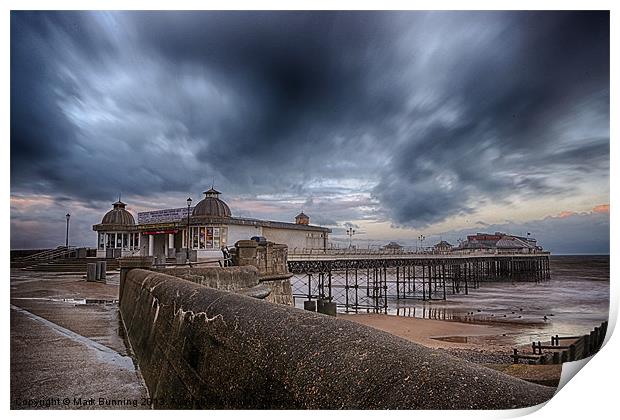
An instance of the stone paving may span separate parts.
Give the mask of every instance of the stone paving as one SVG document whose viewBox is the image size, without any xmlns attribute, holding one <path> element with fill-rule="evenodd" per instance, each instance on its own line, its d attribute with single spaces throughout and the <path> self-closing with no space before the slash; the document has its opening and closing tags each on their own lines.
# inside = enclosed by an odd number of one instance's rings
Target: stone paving
<svg viewBox="0 0 620 420">
<path fill-rule="evenodd" d="M 108 277 L 107 284 L 86 282 L 80 275 L 62 275 L 11 270 L 11 376 L 11 400 L 10 405 L 12 409 L 150 409 L 147 390 L 127 347 L 118 311 L 118 274 Z"/>
</svg>

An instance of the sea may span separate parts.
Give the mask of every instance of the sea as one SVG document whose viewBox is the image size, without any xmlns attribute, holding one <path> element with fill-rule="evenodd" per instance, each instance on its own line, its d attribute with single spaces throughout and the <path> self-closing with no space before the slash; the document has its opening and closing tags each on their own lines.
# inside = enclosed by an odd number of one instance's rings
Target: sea
<svg viewBox="0 0 620 420">
<path fill-rule="evenodd" d="M 399 316 L 505 326 L 517 344 L 527 344 L 533 341 L 549 341 L 551 335 L 569 336 L 586 334 L 609 318 L 610 282 L 609 255 L 552 255 L 550 259 L 551 279 L 542 282 L 528 281 L 513 281 L 481 282 L 478 289 L 470 288 L 468 294 L 449 294 L 446 300 L 424 301 L 420 299 L 388 299 L 387 314 Z M 368 313 L 362 310 L 358 313 Z"/>
<path fill-rule="evenodd" d="M 608 320 L 610 295 L 609 255 L 550 256 L 551 279 L 543 282 L 533 282 L 523 281 L 481 282 L 478 289 L 470 289 L 468 295 L 450 295 L 446 301 L 403 301 L 391 300 L 388 304 L 388 314 L 434 319 L 443 319 L 464 322 L 492 324 L 504 324 L 519 333 L 514 334 L 518 344 L 525 344 L 540 340 L 548 341 L 551 335 L 570 336 L 587 334 L 595 327 Z"/>
</svg>

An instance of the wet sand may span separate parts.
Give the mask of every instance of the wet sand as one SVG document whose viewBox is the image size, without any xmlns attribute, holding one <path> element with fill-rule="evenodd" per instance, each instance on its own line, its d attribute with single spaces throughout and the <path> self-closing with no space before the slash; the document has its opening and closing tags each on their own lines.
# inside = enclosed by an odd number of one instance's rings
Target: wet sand
<svg viewBox="0 0 620 420">
<path fill-rule="evenodd" d="M 517 346 L 520 326 L 502 323 L 498 325 L 476 324 L 470 324 L 451 321 L 432 320 L 381 314 L 338 314 L 339 318 L 369 326 L 392 334 L 421 345 L 432 348 L 441 350 L 453 356 L 477 363 L 512 376 L 532 382 L 548 386 L 557 386 L 560 380 L 562 365 L 513 365 L 511 356 L 513 348 L 517 347 L 527 351 L 524 347 Z"/>
<path fill-rule="evenodd" d="M 449 321 L 434 320 L 379 314 L 338 314 L 338 318 L 344 319 L 376 328 L 428 347 L 434 348 L 480 350 L 495 352 L 510 352 L 515 344 L 514 335 L 518 330 L 515 326 L 505 325 L 496 326 L 483 324 L 472 324 Z"/>
</svg>

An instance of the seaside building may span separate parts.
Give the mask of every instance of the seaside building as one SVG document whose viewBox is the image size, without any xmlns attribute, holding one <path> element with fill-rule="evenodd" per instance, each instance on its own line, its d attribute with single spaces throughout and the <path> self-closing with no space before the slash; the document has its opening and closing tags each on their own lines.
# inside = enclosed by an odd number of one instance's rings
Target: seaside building
<svg viewBox="0 0 620 420">
<path fill-rule="evenodd" d="M 434 250 L 439 253 L 448 253 L 452 250 L 453 246 L 445 240 L 441 240 L 440 242 L 434 245 Z"/>
<path fill-rule="evenodd" d="M 393 241 L 382 247 L 382 250 L 387 251 L 391 253 L 401 253 L 403 250 L 403 246 Z"/>
<path fill-rule="evenodd" d="M 517 236 L 499 232 L 493 234 L 485 233 L 478 233 L 475 235 L 469 235 L 466 240 L 461 243 L 458 248 L 453 249 L 464 252 L 479 252 L 477 251 L 493 252 L 498 254 L 505 253 L 535 253 L 542 250 L 542 247 L 538 246 L 537 242 L 534 238 Z"/>
<path fill-rule="evenodd" d="M 221 247 L 232 246 L 239 240 L 263 237 L 272 242 L 285 244 L 291 249 L 327 249 L 330 229 L 324 227 L 311 225 L 309 216 L 302 212 L 295 217 L 295 223 L 236 217 L 232 216 L 229 206 L 218 197 L 222 194 L 212 188 L 205 192 L 205 197 L 194 207 L 189 207 L 142 212 L 138 213 L 138 223 L 120 200 L 113 204 L 113 208 L 103 218 L 101 223 L 93 226 L 93 230 L 98 233 L 97 250 L 97 257 L 146 256 L 153 256 L 157 258 L 172 257 L 190 250 L 191 260 L 222 257 Z"/>
<path fill-rule="evenodd" d="M 94 225 L 93 230 L 98 232 L 97 247 L 97 257 L 116 258 L 134 255 L 140 248 L 140 234 L 133 215 L 125 209 L 126 205 L 119 200 L 113 204 L 113 209 L 105 214 L 100 224 Z"/>
</svg>

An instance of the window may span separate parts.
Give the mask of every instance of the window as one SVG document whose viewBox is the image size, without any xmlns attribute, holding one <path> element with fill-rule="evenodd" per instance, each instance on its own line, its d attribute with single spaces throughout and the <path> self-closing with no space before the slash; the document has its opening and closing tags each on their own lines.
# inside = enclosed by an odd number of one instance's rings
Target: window
<svg viewBox="0 0 620 420">
<path fill-rule="evenodd" d="M 99 233 L 98 236 L 98 249 L 103 250 L 105 245 L 105 233 Z"/>
<path fill-rule="evenodd" d="M 134 244 L 133 242 L 134 249 L 138 249 L 139 247 L 139 233 L 134 233 Z"/>
<path fill-rule="evenodd" d="M 107 236 L 107 248 L 115 248 L 115 234 L 113 233 L 108 233 Z"/>
<path fill-rule="evenodd" d="M 212 227 L 200 226 L 202 227 L 191 227 L 191 241 L 193 249 L 205 249 L 209 250 L 218 249 L 226 243 L 226 228 Z"/>
<path fill-rule="evenodd" d="M 199 248 L 201 249 L 205 249 L 205 232 L 206 228 L 204 227 L 200 227 L 199 230 Z"/>
<path fill-rule="evenodd" d="M 125 250 L 129 249 L 128 239 L 128 235 L 127 233 L 123 233 L 122 236 L 122 248 Z"/>
<path fill-rule="evenodd" d="M 193 227 L 191 228 L 192 232 L 192 248 L 194 249 L 198 249 L 199 247 L 198 229 L 197 227 Z"/>
<path fill-rule="evenodd" d="M 207 228 L 206 248 L 209 249 L 213 249 L 213 228 Z"/>
</svg>

